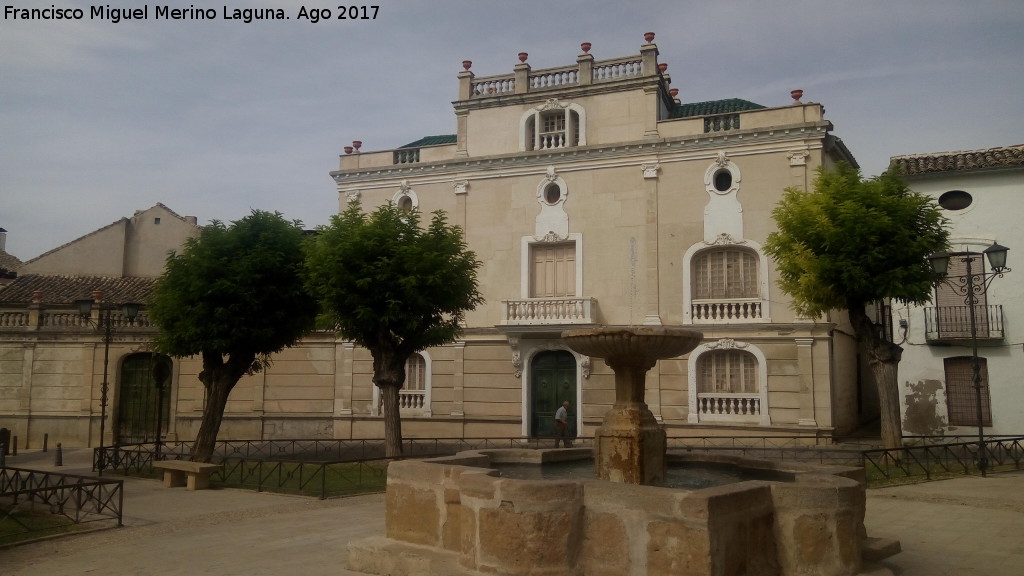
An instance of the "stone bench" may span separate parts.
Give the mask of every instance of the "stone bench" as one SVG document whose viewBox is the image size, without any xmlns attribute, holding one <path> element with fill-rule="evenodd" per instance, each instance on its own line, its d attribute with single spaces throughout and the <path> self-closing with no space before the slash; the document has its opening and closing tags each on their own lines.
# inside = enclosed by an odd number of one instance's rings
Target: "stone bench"
<svg viewBox="0 0 1024 576">
<path fill-rule="evenodd" d="M 222 464 L 205 463 L 182 460 L 166 460 L 153 462 L 154 468 L 163 470 L 163 482 L 165 487 L 175 487 L 186 486 L 186 490 L 198 490 L 210 488 L 210 475 L 215 471 L 224 468 Z"/>
</svg>

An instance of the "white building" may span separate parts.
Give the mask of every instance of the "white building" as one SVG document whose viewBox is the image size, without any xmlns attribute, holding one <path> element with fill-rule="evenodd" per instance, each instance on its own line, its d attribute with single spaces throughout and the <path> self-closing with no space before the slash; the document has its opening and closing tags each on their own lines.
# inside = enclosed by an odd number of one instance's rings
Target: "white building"
<svg viewBox="0 0 1024 576">
<path fill-rule="evenodd" d="M 966 257 L 971 258 L 972 276 L 992 269 L 981 253 L 995 242 L 1010 248 L 1007 265 L 1018 270 L 996 279 L 977 296 L 976 323 L 982 379 L 982 399 L 985 434 L 1016 435 L 1024 432 L 1024 391 L 1021 375 L 1024 364 L 1024 277 L 1024 184 L 1024 145 L 988 149 L 892 157 L 892 164 L 901 168 L 912 189 L 936 198 L 953 189 L 968 192 L 972 204 L 960 210 L 945 210 L 951 228 L 949 276 L 966 276 Z M 896 339 L 905 349 L 899 369 L 904 435 L 975 435 L 977 431 L 976 393 L 973 384 L 971 334 L 966 296 L 947 283 L 939 287 L 931 304 L 923 307 L 893 307 Z M 975 284 L 982 284 L 982 278 L 975 276 Z"/>
</svg>

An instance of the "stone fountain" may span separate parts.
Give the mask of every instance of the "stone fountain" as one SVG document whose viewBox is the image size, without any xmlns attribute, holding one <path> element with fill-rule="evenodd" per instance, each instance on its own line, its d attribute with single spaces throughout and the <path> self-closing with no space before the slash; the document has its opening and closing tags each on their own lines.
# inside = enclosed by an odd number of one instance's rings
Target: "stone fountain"
<svg viewBox="0 0 1024 576">
<path fill-rule="evenodd" d="M 899 542 L 867 539 L 864 529 L 865 493 L 863 468 L 813 465 L 707 456 L 703 460 L 769 472 L 778 480 L 752 480 L 697 490 L 664 488 L 667 437 L 644 402 L 646 373 L 660 359 L 682 355 L 698 345 L 702 334 L 681 328 L 644 326 L 566 331 L 561 338 L 578 353 L 603 358 L 615 374 L 616 400 L 595 436 L 596 479 L 530 480 L 503 477 L 494 464 L 540 465 L 591 457 L 589 448 L 472 450 L 448 457 L 392 462 L 388 470 L 385 517 L 386 533 L 349 544 L 348 569 L 366 573 L 408 576 L 424 574 L 530 576 L 802 576 L 892 576 L 888 569 L 862 565 L 864 558 L 875 560 L 899 551 Z"/>
<path fill-rule="evenodd" d="M 598 479 L 637 484 L 654 485 L 664 484 L 665 471 L 666 435 L 645 402 L 645 376 L 658 360 L 686 354 L 700 344 L 703 335 L 699 332 L 672 327 L 646 326 L 642 327 L 612 327 L 572 330 L 562 332 L 562 338 L 570 348 L 584 355 L 603 359 L 615 374 L 616 403 L 606 414 L 602 424 L 595 434 L 595 465 Z"/>
</svg>

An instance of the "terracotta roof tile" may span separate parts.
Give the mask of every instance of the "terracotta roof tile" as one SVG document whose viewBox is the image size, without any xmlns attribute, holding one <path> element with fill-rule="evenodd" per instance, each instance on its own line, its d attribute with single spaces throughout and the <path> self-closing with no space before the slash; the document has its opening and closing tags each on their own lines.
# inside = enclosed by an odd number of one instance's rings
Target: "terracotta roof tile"
<svg viewBox="0 0 1024 576">
<path fill-rule="evenodd" d="M 1000 147 L 978 150 L 945 152 L 926 154 L 894 156 L 890 158 L 890 167 L 898 167 L 904 175 L 908 175 L 975 170 L 1019 166 L 1024 166 L 1024 145 L 1013 145 L 1015 146 Z"/>
<path fill-rule="evenodd" d="M 72 304 L 75 300 L 90 297 L 93 291 L 102 291 L 104 300 L 111 302 L 143 302 L 148 298 L 157 282 L 157 278 L 127 277 L 70 276 L 54 276 L 30 274 L 19 276 L 0 291 L 0 305 L 23 305 L 31 302 L 33 293 L 37 290 L 42 293 L 42 302 L 52 304 Z"/>
</svg>

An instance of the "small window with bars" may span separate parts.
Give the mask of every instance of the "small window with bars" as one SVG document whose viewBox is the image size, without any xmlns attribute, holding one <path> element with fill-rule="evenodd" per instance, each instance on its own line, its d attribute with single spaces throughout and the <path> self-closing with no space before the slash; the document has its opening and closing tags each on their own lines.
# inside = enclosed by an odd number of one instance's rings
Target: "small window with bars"
<svg viewBox="0 0 1024 576">
<path fill-rule="evenodd" d="M 944 364 L 946 383 L 946 396 L 949 426 L 978 426 L 977 411 L 978 396 L 974 386 L 973 358 L 969 356 L 944 358 Z M 978 358 L 981 393 L 982 426 L 992 426 L 991 409 L 991 404 L 988 381 L 987 362 L 985 358 Z"/>
</svg>

